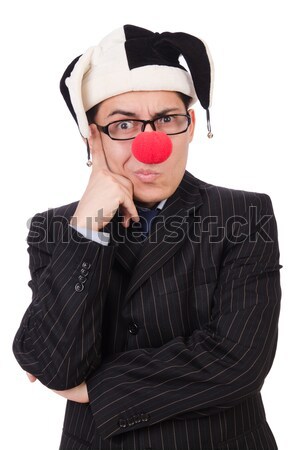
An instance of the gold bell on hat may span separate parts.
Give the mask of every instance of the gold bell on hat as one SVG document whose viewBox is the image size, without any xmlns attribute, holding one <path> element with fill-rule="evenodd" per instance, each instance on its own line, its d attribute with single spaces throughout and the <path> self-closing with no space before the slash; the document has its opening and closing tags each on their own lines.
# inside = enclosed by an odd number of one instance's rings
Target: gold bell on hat
<svg viewBox="0 0 298 450">
<path fill-rule="evenodd" d="M 87 157 L 88 159 L 86 163 L 87 166 L 90 167 L 92 166 L 92 162 L 90 158 L 90 148 L 89 144 L 88 139 L 86 139 L 87 151 Z"/>
<path fill-rule="evenodd" d="M 210 115 L 209 109 L 206 110 L 207 120 L 207 126 L 208 132 L 207 136 L 209 139 L 213 138 L 213 134 L 211 130 Z"/>
</svg>

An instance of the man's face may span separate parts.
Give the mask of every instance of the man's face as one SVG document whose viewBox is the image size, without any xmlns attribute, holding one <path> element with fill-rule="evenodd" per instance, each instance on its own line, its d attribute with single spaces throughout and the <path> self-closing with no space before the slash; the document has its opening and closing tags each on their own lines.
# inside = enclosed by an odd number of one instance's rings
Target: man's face
<svg viewBox="0 0 298 450">
<path fill-rule="evenodd" d="M 146 164 L 139 161 L 134 157 L 131 150 L 133 140 L 123 141 L 116 141 L 111 139 L 106 134 L 101 133 L 102 141 L 108 166 L 111 171 L 126 177 L 132 181 L 134 192 L 134 200 L 149 207 L 173 194 L 180 182 L 184 174 L 187 160 L 188 148 L 193 136 L 194 128 L 194 111 L 189 110 L 192 121 L 187 131 L 182 134 L 169 136 L 172 142 L 172 153 L 167 160 L 159 164 Z M 177 93 L 170 91 L 141 91 L 139 92 L 131 92 L 112 97 L 102 102 L 95 118 L 95 122 L 103 126 L 107 125 L 112 121 L 128 119 L 135 119 L 150 120 L 165 114 L 186 114 L 185 106 Z M 143 170 L 154 172 L 153 176 L 144 177 L 136 172 Z M 146 132 L 152 132 L 151 125 L 146 125 Z"/>
</svg>

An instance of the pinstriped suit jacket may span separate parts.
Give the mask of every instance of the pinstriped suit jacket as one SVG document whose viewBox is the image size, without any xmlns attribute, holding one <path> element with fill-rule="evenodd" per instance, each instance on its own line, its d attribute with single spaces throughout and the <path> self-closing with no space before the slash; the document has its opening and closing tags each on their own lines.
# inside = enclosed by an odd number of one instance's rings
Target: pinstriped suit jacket
<svg viewBox="0 0 298 450">
<path fill-rule="evenodd" d="M 265 378 L 271 367 L 276 349 L 280 296 L 277 232 L 270 199 L 267 195 L 233 190 L 205 184 L 186 172 L 178 188 L 155 219 L 148 239 L 142 242 L 134 229 L 123 230 L 116 216 L 107 228 L 111 235 L 111 244 L 106 247 L 87 239 L 68 225 L 77 203 L 50 210 L 33 218 L 28 238 L 31 276 L 32 302 L 24 316 L 13 345 L 15 356 L 22 367 L 39 378 L 47 387 L 59 390 L 70 388 L 87 380 L 90 404 L 67 403 L 63 432 L 60 449 L 187 450 L 276 450 L 277 446 L 267 423 L 260 393 Z"/>
</svg>

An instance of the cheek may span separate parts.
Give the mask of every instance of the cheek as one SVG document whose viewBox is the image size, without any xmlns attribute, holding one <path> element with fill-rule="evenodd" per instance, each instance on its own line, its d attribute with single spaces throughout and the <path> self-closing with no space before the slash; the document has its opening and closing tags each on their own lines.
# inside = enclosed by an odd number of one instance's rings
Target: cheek
<svg viewBox="0 0 298 450">
<path fill-rule="evenodd" d="M 171 184 L 175 185 L 180 182 L 184 174 L 186 168 L 188 153 L 188 144 L 183 141 L 183 144 L 177 145 L 173 145 L 173 150 L 171 155 L 165 163 L 164 170 L 167 175 L 167 179 Z"/>
<path fill-rule="evenodd" d="M 129 141 L 126 142 L 114 141 L 108 138 L 109 140 L 103 138 L 103 145 L 108 166 L 112 172 L 119 173 L 123 173 L 123 168 L 127 161 L 131 156 L 131 142 Z"/>
<path fill-rule="evenodd" d="M 174 171 L 177 167 L 177 169 L 181 169 L 181 165 L 185 165 L 187 160 L 188 154 L 188 141 L 180 139 L 175 139 L 177 140 L 173 140 L 173 148 L 172 153 L 168 160 L 169 164 L 172 164 Z"/>
</svg>

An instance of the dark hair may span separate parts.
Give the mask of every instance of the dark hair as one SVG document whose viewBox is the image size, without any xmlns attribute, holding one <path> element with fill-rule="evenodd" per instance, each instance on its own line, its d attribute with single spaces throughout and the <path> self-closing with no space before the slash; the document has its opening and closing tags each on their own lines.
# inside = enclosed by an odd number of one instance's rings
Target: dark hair
<svg viewBox="0 0 298 450">
<path fill-rule="evenodd" d="M 189 109 L 192 99 L 189 95 L 188 97 L 187 95 L 180 92 L 177 92 L 178 95 L 181 99 L 187 111 Z"/>
<path fill-rule="evenodd" d="M 88 118 L 88 123 L 90 124 L 94 123 L 99 107 L 101 103 L 98 103 L 86 112 L 87 120 Z M 180 92 L 177 92 L 178 95 L 181 99 L 186 109 L 188 111 L 192 98 Z"/>
<path fill-rule="evenodd" d="M 101 103 L 98 103 L 86 112 L 86 114 L 88 122 L 89 125 L 93 123 L 94 123 L 96 115 L 98 111 L 100 104 Z"/>
</svg>

